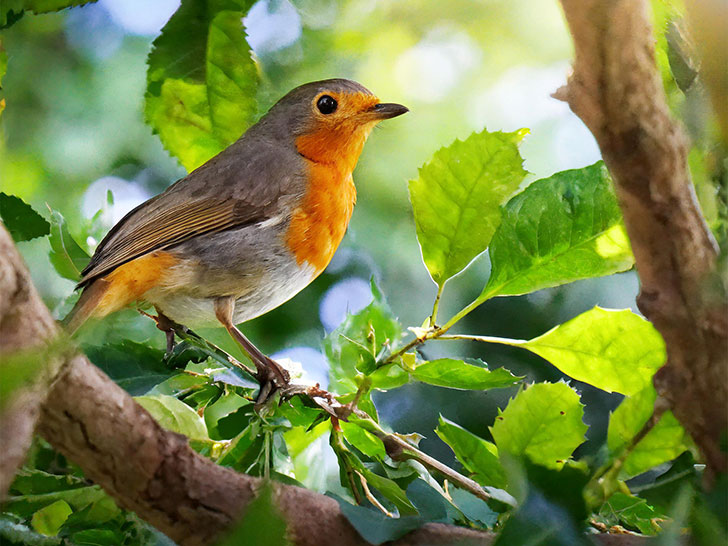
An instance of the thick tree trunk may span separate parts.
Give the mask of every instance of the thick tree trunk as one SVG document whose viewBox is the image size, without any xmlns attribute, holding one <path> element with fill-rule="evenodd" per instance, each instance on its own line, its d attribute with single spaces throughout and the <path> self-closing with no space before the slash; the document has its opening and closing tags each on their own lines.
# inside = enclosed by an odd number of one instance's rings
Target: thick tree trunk
<svg viewBox="0 0 728 546">
<path fill-rule="evenodd" d="M 561 0 L 575 46 L 574 69 L 567 86 L 559 90 L 556 96 L 565 100 L 593 133 L 613 178 L 632 246 L 641 283 L 638 306 L 663 336 L 667 347 L 668 361 L 655 377 L 655 386 L 699 447 L 708 466 L 708 477 L 727 470 L 726 452 L 721 448 L 721 437 L 728 429 L 728 308 L 717 269 L 717 250 L 697 204 L 687 165 L 687 141 L 680 127 L 671 119 L 655 61 L 654 40 L 648 14 L 648 4 L 643 0 Z"/>
</svg>

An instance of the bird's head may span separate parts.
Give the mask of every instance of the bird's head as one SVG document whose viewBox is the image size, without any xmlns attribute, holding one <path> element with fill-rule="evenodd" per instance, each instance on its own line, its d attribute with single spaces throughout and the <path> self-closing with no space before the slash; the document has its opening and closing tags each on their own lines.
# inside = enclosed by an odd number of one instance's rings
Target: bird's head
<svg viewBox="0 0 728 546">
<path fill-rule="evenodd" d="M 329 79 L 305 84 L 294 89 L 275 104 L 261 122 L 274 130 L 278 138 L 292 139 L 293 144 L 301 155 L 313 162 L 333 165 L 351 171 L 355 166 L 367 137 L 378 122 L 404 114 L 409 110 L 400 104 L 383 103 L 373 94 L 359 83 L 344 79 Z"/>
</svg>

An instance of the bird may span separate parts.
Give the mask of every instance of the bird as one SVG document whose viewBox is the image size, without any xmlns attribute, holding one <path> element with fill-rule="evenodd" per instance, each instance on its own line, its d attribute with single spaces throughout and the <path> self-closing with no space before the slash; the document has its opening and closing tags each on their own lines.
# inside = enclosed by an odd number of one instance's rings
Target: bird
<svg viewBox="0 0 728 546">
<path fill-rule="evenodd" d="M 345 235 L 357 197 L 352 175 L 366 140 L 377 123 L 407 113 L 409 108 L 397 103 L 383 103 L 363 85 L 349 79 L 328 79 L 297 86 L 276 103 L 234 143 L 158 195 L 137 206 L 112 227 L 96 249 L 76 288 L 82 290 L 79 299 L 62 323 L 71 335 L 90 318 L 100 319 L 133 303 L 146 302 L 155 307 L 157 326 L 167 334 L 168 351 L 174 344 L 174 328 L 223 325 L 256 367 L 255 376 L 268 392 L 289 384 L 289 373 L 261 351 L 235 326 L 266 313 L 292 298 L 324 271 Z"/>
</svg>

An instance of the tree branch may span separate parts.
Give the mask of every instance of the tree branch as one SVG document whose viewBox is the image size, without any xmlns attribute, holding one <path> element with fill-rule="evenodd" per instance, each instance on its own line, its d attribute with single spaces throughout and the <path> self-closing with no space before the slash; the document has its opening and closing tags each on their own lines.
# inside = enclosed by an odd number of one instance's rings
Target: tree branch
<svg viewBox="0 0 728 546">
<path fill-rule="evenodd" d="M 3 376 L 7 382 L 11 361 L 7 356 L 20 351 L 26 353 L 36 349 L 41 353 L 47 339 L 56 335 L 57 327 L 34 288 L 29 274 L 8 233 L 0 223 L 0 351 Z M 42 364 L 43 373 L 37 374 L 26 385 L 14 390 L 7 400 L 0 400 L 0 443 L 3 447 L 3 455 L 0 459 L 0 501 L 4 498 L 18 468 L 23 462 L 31 442 L 46 388 L 61 363 L 60 358 Z"/>
<path fill-rule="evenodd" d="M 556 97 L 565 100 L 593 133 L 613 178 L 632 246 L 641 283 L 638 306 L 663 336 L 667 347 L 668 361 L 655 377 L 655 386 L 701 449 L 711 475 L 728 470 L 726 454 L 720 447 L 720 438 L 728 427 L 728 307 L 716 266 L 717 254 L 714 242 L 697 205 L 686 161 L 688 146 L 682 131 L 670 116 L 655 61 L 652 30 L 645 0 L 560 0 L 575 44 L 574 68 L 567 86 L 556 92 Z"/>
</svg>

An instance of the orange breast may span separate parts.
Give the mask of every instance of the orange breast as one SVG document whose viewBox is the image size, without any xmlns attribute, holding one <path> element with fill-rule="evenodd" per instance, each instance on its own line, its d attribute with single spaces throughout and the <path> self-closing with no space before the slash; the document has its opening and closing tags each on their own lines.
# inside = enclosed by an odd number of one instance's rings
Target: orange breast
<svg viewBox="0 0 728 546">
<path fill-rule="evenodd" d="M 301 204 L 294 212 L 286 237 L 287 244 L 299 265 L 307 263 L 314 267 L 316 275 L 320 274 L 330 262 L 346 231 L 356 199 L 356 192 L 351 173 L 348 169 L 341 169 L 332 164 L 312 163 L 309 169 L 309 186 Z"/>
</svg>

